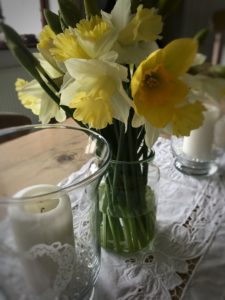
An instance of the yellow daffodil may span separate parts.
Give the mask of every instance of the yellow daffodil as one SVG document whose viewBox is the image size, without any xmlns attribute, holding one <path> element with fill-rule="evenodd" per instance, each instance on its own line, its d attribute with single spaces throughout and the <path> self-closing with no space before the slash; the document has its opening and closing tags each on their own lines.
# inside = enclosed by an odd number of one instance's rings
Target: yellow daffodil
<svg viewBox="0 0 225 300">
<path fill-rule="evenodd" d="M 197 49 L 197 42 L 193 39 L 179 39 L 173 41 L 163 49 L 158 50 L 151 54 L 147 59 L 143 61 L 137 69 L 131 81 L 131 88 L 134 101 L 135 109 L 138 115 L 142 117 L 153 126 L 157 128 L 163 128 L 170 125 L 174 134 L 179 135 L 188 135 L 192 129 L 198 128 L 203 119 L 202 113 L 204 110 L 203 106 L 199 103 L 189 103 L 187 100 L 189 89 L 185 83 L 178 78 L 186 72 L 187 72 L 195 57 Z M 186 112 L 185 118 L 179 122 L 179 116 L 184 114 L 182 113 Z M 188 121 L 192 119 L 192 123 Z"/>
<path fill-rule="evenodd" d="M 198 101 L 193 102 L 195 103 L 189 103 L 175 108 L 175 111 L 173 116 L 172 125 L 172 133 L 177 136 L 189 136 L 190 132 L 194 129 L 198 128 L 201 126 L 204 119 L 203 114 L 202 114 L 205 109 L 202 104 Z"/>
<path fill-rule="evenodd" d="M 115 29 L 112 25 L 110 21 L 103 20 L 101 17 L 96 15 L 91 17 L 90 19 L 82 19 L 76 26 L 75 30 L 77 38 L 79 44 L 85 52 L 91 58 L 98 58 L 106 53 L 110 51 L 117 37 L 117 33 Z"/>
<path fill-rule="evenodd" d="M 107 125 L 112 123 L 113 117 L 127 124 L 127 121 L 130 107 L 132 103 L 122 86 L 122 81 L 127 81 L 127 71 L 125 67 L 117 64 L 99 60 L 70 59 L 65 62 L 66 67 L 70 75 L 74 80 L 74 81 L 61 90 L 61 103 L 75 109 L 74 116 L 73 114 L 74 119 L 81 121 L 92 128 L 99 129 L 105 128 Z"/>
<path fill-rule="evenodd" d="M 63 62 L 68 59 L 73 58 L 89 58 L 89 57 L 80 46 L 77 40 L 74 29 L 70 28 L 71 29 L 66 29 L 64 32 L 59 34 L 54 38 L 53 43 L 54 47 L 50 48 L 50 53 L 54 56 L 57 61 Z"/>
<path fill-rule="evenodd" d="M 30 82 L 26 81 L 22 79 L 17 79 L 15 84 L 19 99 L 25 108 L 31 109 L 34 114 L 39 116 L 40 121 L 43 123 L 47 123 L 52 119 L 50 118 L 55 118 L 59 123 L 65 120 L 66 116 L 64 111 L 45 93 L 39 84 L 35 79 Z"/>
<path fill-rule="evenodd" d="M 118 37 L 117 41 L 114 46 L 114 49 L 119 55 L 118 61 L 121 63 L 133 63 L 138 64 L 150 53 L 158 48 L 155 42 L 156 39 L 160 38 L 159 34 L 161 33 L 163 24 L 161 16 L 157 14 L 156 9 L 143 8 L 143 5 L 139 5 L 135 14 L 131 15 L 131 0 L 117 0 L 116 4 L 110 14 L 102 12 L 103 20 L 110 20 L 115 27 L 118 32 Z"/>
</svg>

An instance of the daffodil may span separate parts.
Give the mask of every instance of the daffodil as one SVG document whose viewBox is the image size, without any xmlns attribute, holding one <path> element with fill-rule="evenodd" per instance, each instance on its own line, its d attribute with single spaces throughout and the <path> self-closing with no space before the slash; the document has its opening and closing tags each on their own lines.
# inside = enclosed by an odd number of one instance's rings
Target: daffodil
<svg viewBox="0 0 225 300">
<path fill-rule="evenodd" d="M 105 128 L 108 124 L 112 124 L 113 118 L 115 118 L 127 124 L 127 121 L 130 107 L 132 103 L 122 86 L 122 81 L 127 81 L 127 72 L 126 68 L 118 64 L 100 60 L 70 59 L 65 62 L 66 67 L 69 74 L 74 80 L 61 90 L 61 104 L 66 105 L 75 110 L 73 115 L 74 119 L 81 121 L 85 124 L 92 128 L 99 129 Z"/>
<path fill-rule="evenodd" d="M 154 8 L 150 9 L 146 8 L 143 7 L 143 5 L 139 5 L 136 13 L 131 19 L 125 27 L 120 33 L 119 36 L 119 42 L 124 45 L 128 45 L 136 42 L 143 41 L 154 41 L 161 38 L 159 34 L 161 33 L 163 25 L 162 22 L 162 18 L 161 16 L 157 14 L 157 10 Z"/>
<path fill-rule="evenodd" d="M 50 118 L 54 118 L 59 122 L 64 121 L 66 117 L 65 112 L 45 93 L 37 81 L 33 80 L 29 82 L 22 79 L 17 79 L 16 84 L 15 82 L 16 88 L 16 92 L 17 90 L 19 100 L 20 100 L 24 107 L 30 109 L 35 115 L 39 115 L 39 118 L 42 123 L 47 123 L 52 119 Z"/>
<path fill-rule="evenodd" d="M 88 54 L 82 49 L 78 42 L 75 32 L 75 30 L 71 28 L 69 28 L 64 31 L 64 32 L 57 35 L 56 36 L 53 40 L 53 46 L 54 47 L 50 48 L 50 53 L 54 56 L 57 61 L 63 62 L 68 59 L 73 58 L 89 58 Z"/>
<path fill-rule="evenodd" d="M 98 58 L 110 51 L 114 43 L 117 38 L 117 32 L 112 24 L 109 20 L 104 20 L 99 16 L 91 16 L 91 19 L 82 19 L 76 26 L 75 31 L 78 43 L 87 55 L 91 58 Z"/>
<path fill-rule="evenodd" d="M 188 71 L 195 57 L 197 49 L 197 42 L 193 39 L 178 39 L 170 43 L 163 49 L 158 50 L 149 55 L 149 57 L 140 64 L 135 73 L 131 81 L 131 87 L 136 113 L 143 118 L 154 127 L 161 129 L 169 125 L 172 129 L 172 133 L 179 135 L 188 135 L 192 129 L 194 129 L 200 126 L 203 119 L 203 115 L 204 107 L 199 103 L 189 103 L 188 98 L 189 88 L 179 77 Z M 182 115 L 182 121 L 179 119 Z"/>
<path fill-rule="evenodd" d="M 119 34 L 117 41 L 114 46 L 115 51 L 119 53 L 119 63 L 133 63 L 137 64 L 147 56 L 151 52 L 158 48 L 155 40 L 159 39 L 163 24 L 161 16 L 157 14 L 156 9 L 152 8 L 153 9 L 144 8 L 143 5 L 139 5 L 135 14 L 131 15 L 131 0 L 118 0 L 110 14 L 102 12 L 103 19 L 110 20 L 117 30 Z"/>
<path fill-rule="evenodd" d="M 16 81 L 15 85 L 17 93 L 18 93 L 18 97 L 24 107 L 30 109 L 35 115 L 39 115 L 40 112 L 41 102 L 40 98 L 37 97 L 33 95 L 29 95 L 29 91 L 28 94 L 25 89 L 27 89 L 30 84 L 31 86 L 34 84 L 34 80 L 30 83 L 24 79 L 18 78 Z M 37 83 L 36 81 L 35 83 Z"/>
<path fill-rule="evenodd" d="M 205 101 L 210 97 L 213 102 L 218 103 L 225 100 L 225 79 L 221 78 L 216 78 L 200 74 L 194 75 L 189 74 L 185 74 L 182 78 L 182 79 L 199 97 L 200 98 Z"/>
</svg>

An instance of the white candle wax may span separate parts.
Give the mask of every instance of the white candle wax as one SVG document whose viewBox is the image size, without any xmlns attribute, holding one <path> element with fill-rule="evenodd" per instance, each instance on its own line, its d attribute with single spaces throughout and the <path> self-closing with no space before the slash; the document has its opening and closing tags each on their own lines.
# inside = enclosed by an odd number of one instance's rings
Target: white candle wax
<svg viewBox="0 0 225 300">
<path fill-rule="evenodd" d="M 212 159 L 212 147 L 214 139 L 214 125 L 219 116 L 219 111 L 217 107 L 208 105 L 206 107 L 207 111 L 204 112 L 204 120 L 203 125 L 199 128 L 195 130 L 191 131 L 191 133 L 189 137 L 184 137 L 183 146 L 183 151 L 186 155 L 192 159 L 207 160 L 205 161 Z"/>
<path fill-rule="evenodd" d="M 55 242 L 59 242 L 63 245 L 68 244 L 75 249 L 73 229 L 72 212 L 69 198 L 66 193 L 61 192 L 35 198 L 32 201 L 30 197 L 46 194 L 57 191 L 59 188 L 56 186 L 43 184 L 29 187 L 17 192 L 13 198 L 28 197 L 23 203 L 12 205 L 9 210 L 9 214 L 15 239 L 16 245 L 19 251 L 23 253 L 37 245 L 46 244 L 50 246 Z M 58 266 L 52 259 L 50 256 L 44 255 L 33 260 L 26 259 L 22 261 L 26 276 L 34 290 L 38 295 L 52 286 L 56 275 Z"/>
<path fill-rule="evenodd" d="M 221 148 L 225 150 L 225 115 L 222 117 L 216 122 L 215 127 L 215 142 L 216 146 Z"/>
</svg>

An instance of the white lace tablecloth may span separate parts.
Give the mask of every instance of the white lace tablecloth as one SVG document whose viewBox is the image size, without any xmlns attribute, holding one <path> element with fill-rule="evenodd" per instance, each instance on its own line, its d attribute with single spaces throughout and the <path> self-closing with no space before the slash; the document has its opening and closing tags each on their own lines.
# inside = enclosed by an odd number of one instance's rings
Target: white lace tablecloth
<svg viewBox="0 0 225 300">
<path fill-rule="evenodd" d="M 150 299 L 161 300 L 225 300 L 225 294 L 225 176 L 225 154 L 221 159 L 219 172 L 212 177 L 199 179 L 181 174 L 173 167 L 173 159 L 170 149 L 170 141 L 161 138 L 156 144 L 156 163 L 159 167 L 161 174 L 158 203 L 157 221 L 158 225 L 156 236 L 151 249 L 146 249 L 136 255 L 128 256 L 121 256 L 102 250 L 102 264 L 98 280 L 96 284 L 94 300 L 146 300 Z"/>
</svg>

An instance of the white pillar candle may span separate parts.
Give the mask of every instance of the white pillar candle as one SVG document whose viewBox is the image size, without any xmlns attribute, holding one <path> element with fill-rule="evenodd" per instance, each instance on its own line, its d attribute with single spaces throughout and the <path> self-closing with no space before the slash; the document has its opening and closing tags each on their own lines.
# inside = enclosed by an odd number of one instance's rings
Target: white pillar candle
<svg viewBox="0 0 225 300">
<path fill-rule="evenodd" d="M 204 112 L 204 120 L 203 125 L 199 128 L 195 130 L 191 131 L 191 132 L 189 137 L 184 137 L 183 144 L 183 153 L 185 153 L 189 158 L 194 159 L 204 160 L 208 161 L 208 160 L 212 159 L 212 147 L 214 139 L 214 125 L 219 116 L 219 109 L 215 106 L 207 105 L 206 107 L 207 111 Z"/>
<path fill-rule="evenodd" d="M 215 143 L 217 147 L 222 148 L 225 152 L 225 115 L 223 116 L 216 122 L 215 127 Z"/>
<path fill-rule="evenodd" d="M 59 242 L 63 245 L 69 245 L 75 250 L 73 227 L 71 204 L 69 198 L 65 192 L 56 192 L 60 188 L 56 186 L 43 184 L 29 187 L 17 192 L 14 196 L 14 198 L 28 197 L 22 204 L 13 204 L 9 209 L 9 214 L 16 245 L 20 253 L 27 253 L 32 247 L 43 244 L 51 246 L 54 242 Z M 44 254 L 34 259 L 24 259 L 22 262 L 26 276 L 34 290 L 38 294 L 40 294 L 52 286 L 56 276 L 58 266 L 50 256 Z M 32 199 L 33 196 L 41 195 L 46 194 L 46 196 L 37 197 Z"/>
</svg>

